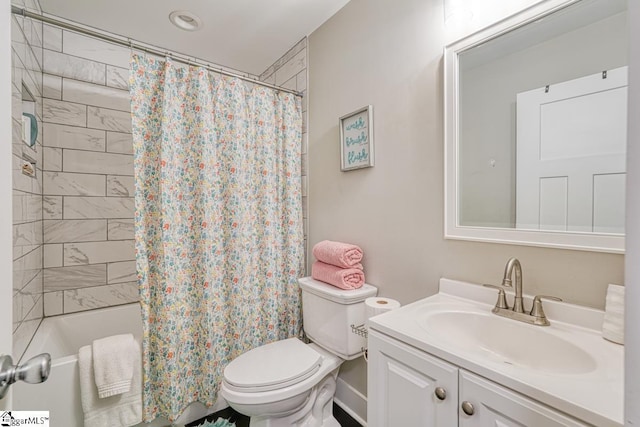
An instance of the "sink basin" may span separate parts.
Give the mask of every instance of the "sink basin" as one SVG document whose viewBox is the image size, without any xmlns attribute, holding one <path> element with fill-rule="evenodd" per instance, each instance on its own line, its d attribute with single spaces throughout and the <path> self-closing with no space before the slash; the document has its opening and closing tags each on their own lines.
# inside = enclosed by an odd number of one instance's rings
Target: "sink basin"
<svg viewBox="0 0 640 427">
<path fill-rule="evenodd" d="M 596 369 L 597 365 L 593 357 L 581 348 L 544 327 L 528 325 L 514 320 L 502 318 L 489 313 L 456 311 L 434 311 L 418 318 L 419 325 L 431 336 L 447 345 L 472 354 L 480 352 L 497 362 L 521 367 L 545 373 L 571 375 L 588 373 Z"/>
</svg>

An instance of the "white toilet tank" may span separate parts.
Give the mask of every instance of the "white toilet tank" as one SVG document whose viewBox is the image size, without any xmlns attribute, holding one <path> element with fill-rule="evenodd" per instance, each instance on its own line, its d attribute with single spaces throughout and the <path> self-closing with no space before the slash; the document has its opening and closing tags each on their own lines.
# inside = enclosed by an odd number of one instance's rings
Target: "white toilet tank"
<svg viewBox="0 0 640 427">
<path fill-rule="evenodd" d="M 343 359 L 348 360 L 354 359 L 362 355 L 362 349 L 367 347 L 366 339 L 352 332 L 351 325 L 359 326 L 365 323 L 365 299 L 377 295 L 377 288 L 365 283 L 361 288 L 350 290 L 343 290 L 328 284 L 315 280 L 310 277 L 299 278 L 299 282 L 302 293 L 303 328 L 307 336 L 315 343 Z"/>
</svg>

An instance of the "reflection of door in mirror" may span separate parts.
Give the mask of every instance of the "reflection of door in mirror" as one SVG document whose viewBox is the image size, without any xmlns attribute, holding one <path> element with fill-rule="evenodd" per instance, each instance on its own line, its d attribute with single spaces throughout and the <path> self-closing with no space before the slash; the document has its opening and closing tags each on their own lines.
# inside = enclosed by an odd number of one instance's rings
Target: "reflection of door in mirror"
<svg viewBox="0 0 640 427">
<path fill-rule="evenodd" d="M 445 237 L 449 238 L 616 252 L 624 252 L 624 227 L 627 74 L 628 56 L 627 0 L 544 0 L 514 16 L 447 46 L 445 52 Z"/>
<path fill-rule="evenodd" d="M 517 98 L 516 228 L 579 232 L 624 233 L 625 164 L 627 85 L 627 66 L 612 70 L 520 93 Z"/>
<path fill-rule="evenodd" d="M 608 70 L 606 82 L 610 82 L 615 70 L 627 65 L 626 13 L 623 2 L 616 0 L 588 0 L 578 2 L 562 10 L 493 38 L 489 37 L 459 53 L 457 105 L 458 116 L 457 137 L 457 222 L 458 226 L 538 230 L 562 230 L 568 232 L 615 232 L 609 227 L 598 227 L 581 220 L 579 229 L 570 226 L 574 221 L 566 220 L 567 224 L 552 216 L 565 214 L 554 210 L 542 213 L 553 217 L 543 220 L 543 228 L 539 224 L 539 210 L 534 207 L 535 219 L 525 221 L 517 213 L 517 168 L 517 94 L 550 86 L 548 97 L 557 93 L 560 84 L 595 74 L 600 81 L 602 71 Z M 566 115 L 556 121 L 565 122 L 579 133 L 580 117 Z M 560 180 L 552 181 L 543 181 L 543 186 L 561 190 Z M 545 108 L 546 116 L 551 117 L 555 104 L 549 103 Z M 539 196 L 539 178 L 535 178 L 535 194 Z M 617 213 L 624 211 L 623 204 L 614 208 Z M 602 178 L 596 185 L 600 187 L 606 178 Z M 590 208 L 582 211 L 592 213 Z"/>
</svg>

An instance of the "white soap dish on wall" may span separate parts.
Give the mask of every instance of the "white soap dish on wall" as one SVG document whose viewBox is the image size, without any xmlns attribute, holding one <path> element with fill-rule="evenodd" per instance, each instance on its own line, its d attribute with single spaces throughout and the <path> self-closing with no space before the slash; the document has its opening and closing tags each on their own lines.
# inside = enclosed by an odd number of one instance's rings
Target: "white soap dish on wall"
<svg viewBox="0 0 640 427">
<path fill-rule="evenodd" d="M 23 174 L 31 177 L 35 177 L 35 168 L 36 170 L 35 162 L 33 162 L 26 160 L 22 160 L 22 164 L 21 169 Z"/>
</svg>

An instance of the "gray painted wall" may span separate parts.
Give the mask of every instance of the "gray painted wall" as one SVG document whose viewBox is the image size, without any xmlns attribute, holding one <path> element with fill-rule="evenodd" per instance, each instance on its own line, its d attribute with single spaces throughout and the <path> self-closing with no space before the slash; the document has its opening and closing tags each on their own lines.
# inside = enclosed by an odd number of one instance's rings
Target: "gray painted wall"
<svg viewBox="0 0 640 427">
<path fill-rule="evenodd" d="M 501 279 L 505 262 L 511 256 L 517 256 L 523 264 L 525 293 L 558 295 L 569 302 L 603 308 L 607 283 L 623 283 L 624 256 L 618 255 L 540 248 L 443 240 L 443 185 L 443 47 L 470 29 L 445 27 L 441 0 L 407 0 L 400 2 L 381 0 L 353 0 L 309 37 L 309 246 L 324 239 L 341 240 L 358 244 L 365 250 L 364 265 L 367 282 L 377 286 L 380 295 L 397 299 L 405 304 L 436 293 L 440 276 L 480 283 L 496 283 Z M 340 172 L 338 117 L 367 104 L 374 105 L 376 167 L 348 172 Z M 341 378 L 366 395 L 366 366 L 362 360 L 343 365 Z"/>
</svg>

